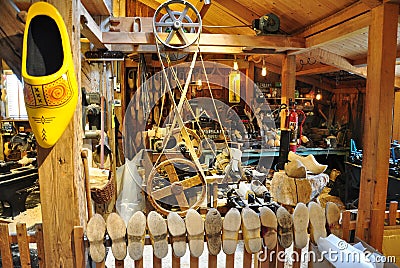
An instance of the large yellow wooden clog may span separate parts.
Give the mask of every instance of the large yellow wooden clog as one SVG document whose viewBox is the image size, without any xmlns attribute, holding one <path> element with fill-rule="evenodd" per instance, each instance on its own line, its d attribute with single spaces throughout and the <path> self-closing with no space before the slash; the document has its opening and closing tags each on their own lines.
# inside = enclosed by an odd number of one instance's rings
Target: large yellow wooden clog
<svg viewBox="0 0 400 268">
<path fill-rule="evenodd" d="M 22 66 L 22 75 L 24 82 L 24 98 L 30 124 L 40 146 L 46 148 L 52 147 L 62 135 L 69 123 L 74 113 L 78 98 L 78 87 L 75 74 L 69 38 L 63 19 L 56 8 L 50 4 L 45 2 L 37 2 L 32 5 L 28 12 L 23 41 Z"/>
</svg>

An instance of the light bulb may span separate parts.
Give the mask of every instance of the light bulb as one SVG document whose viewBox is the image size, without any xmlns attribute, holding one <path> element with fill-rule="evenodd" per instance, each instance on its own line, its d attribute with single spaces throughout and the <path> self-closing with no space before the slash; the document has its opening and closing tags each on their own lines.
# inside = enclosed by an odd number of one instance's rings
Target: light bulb
<svg viewBox="0 0 400 268">
<path fill-rule="evenodd" d="M 201 86 L 202 84 L 202 80 L 200 79 L 198 79 L 196 83 L 197 86 Z"/>
<path fill-rule="evenodd" d="M 317 93 L 316 98 L 316 100 L 321 100 L 322 96 L 322 94 L 321 93 Z"/>
<path fill-rule="evenodd" d="M 233 63 L 233 68 L 236 72 L 239 68 L 238 67 L 238 62 L 235 60 Z"/>
<path fill-rule="evenodd" d="M 261 75 L 264 76 L 268 75 L 267 74 L 267 70 L 265 66 L 263 66 L 262 69 Z"/>
</svg>

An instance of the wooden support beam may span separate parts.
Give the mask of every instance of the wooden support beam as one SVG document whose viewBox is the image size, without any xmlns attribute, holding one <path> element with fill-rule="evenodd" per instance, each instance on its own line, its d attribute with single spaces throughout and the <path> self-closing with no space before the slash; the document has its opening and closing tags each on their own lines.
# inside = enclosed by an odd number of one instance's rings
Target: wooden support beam
<svg viewBox="0 0 400 268">
<path fill-rule="evenodd" d="M 352 65 L 357 66 L 355 67 L 360 67 L 368 65 L 367 64 L 367 58 L 360 58 L 362 59 L 357 59 L 352 61 Z M 399 61 L 400 59 L 400 50 L 398 50 L 396 54 L 396 61 Z"/>
<path fill-rule="evenodd" d="M 365 105 L 365 116 L 363 154 L 363 166 L 361 171 L 360 186 L 360 191 L 356 234 L 359 238 L 367 241 L 373 247 L 380 251 L 382 250 L 382 245 L 387 193 L 388 181 L 390 139 L 392 128 L 392 113 L 394 97 L 394 77 L 397 41 L 397 31 L 399 8 L 398 4 L 385 3 L 371 10 L 371 25 L 369 30 L 368 49 L 368 70 L 367 85 Z M 362 227 L 364 222 L 370 218 L 369 231 L 369 236 L 365 235 L 365 229 Z"/>
<path fill-rule="evenodd" d="M 350 61 L 343 57 L 334 53 L 327 51 L 323 49 L 318 48 L 313 50 L 306 53 L 304 54 L 309 57 L 313 58 L 317 61 L 337 68 L 343 70 L 353 73 L 354 73 L 362 77 L 366 77 L 367 75 L 367 71 L 366 67 L 356 67 L 351 64 Z"/>
<path fill-rule="evenodd" d="M 296 76 L 309 75 L 327 73 L 334 72 L 340 70 L 336 67 L 327 65 L 326 66 L 322 66 L 308 69 L 302 70 L 296 72 Z"/>
<path fill-rule="evenodd" d="M 155 45 L 141 45 L 135 46 L 137 45 L 121 44 L 111 44 L 111 50 L 120 51 L 127 53 L 157 53 L 157 49 Z M 201 52 L 207 54 L 237 54 L 250 55 L 254 53 L 243 53 L 243 49 L 240 47 L 233 47 L 225 46 L 227 47 L 217 46 L 201 46 L 200 49 Z M 193 46 L 178 50 L 182 53 L 194 53 L 198 48 Z M 170 50 L 166 49 L 166 51 L 176 52 L 176 50 Z"/>
<path fill-rule="evenodd" d="M 362 31 L 369 26 L 371 19 L 370 11 L 368 12 L 346 21 L 337 25 L 326 30 L 306 38 L 306 48 L 314 48 L 335 41 L 346 38 L 346 37 L 351 35 Z"/>
<path fill-rule="evenodd" d="M 102 0 L 81 0 L 82 5 L 86 8 L 91 15 L 96 16 L 110 16 L 111 14 L 111 7 L 113 6 L 109 5 L 111 2 L 112 1 Z"/>
<path fill-rule="evenodd" d="M 334 92 L 334 85 L 328 81 L 327 81 L 323 79 L 320 80 L 305 76 L 300 76 L 295 78 L 297 80 L 307 84 L 316 86 L 317 87 L 330 92 Z M 281 74 L 282 73 L 282 69 L 281 67 L 274 64 L 272 64 L 266 61 L 265 64 L 267 68 L 267 70 L 277 74 Z M 257 67 L 261 67 L 261 65 Z"/>
<path fill-rule="evenodd" d="M 105 49 L 110 50 L 111 45 L 107 45 L 103 44 L 102 39 L 102 33 L 100 28 L 86 9 L 81 3 L 80 8 L 80 10 L 81 34 L 87 38 L 97 49 Z"/>
<path fill-rule="evenodd" d="M 43 226 L 44 251 L 46 252 L 45 267 L 74 267 L 72 244 L 72 237 L 74 226 L 84 226 L 86 221 L 86 203 L 84 185 L 82 178 L 82 162 L 80 156 L 80 151 L 82 147 L 82 139 L 83 135 L 82 124 L 82 113 L 80 83 L 81 50 L 80 49 L 80 18 L 79 5 L 78 1 L 72 0 L 49 0 L 48 2 L 52 4 L 57 8 L 64 20 L 70 39 L 78 87 L 77 92 L 79 95 L 78 103 L 73 117 L 64 133 L 55 145 L 49 149 L 38 148 L 39 179 Z"/>
<path fill-rule="evenodd" d="M 212 5 L 230 14 L 238 20 L 245 24 L 251 24 L 254 19 L 256 19 L 260 18 L 260 15 L 256 14 L 240 3 L 236 1 L 213 0 L 212 0 Z"/>
<path fill-rule="evenodd" d="M 293 37 L 280 35 L 264 36 L 238 35 L 229 34 L 201 34 L 199 42 L 201 46 L 223 46 L 228 45 L 232 47 L 251 47 L 275 49 L 295 50 L 305 48 L 304 38 L 298 37 Z M 155 45 L 155 37 L 153 32 L 116 32 L 103 32 L 102 39 L 105 44 L 122 44 L 145 45 Z M 186 33 L 187 39 L 192 40 L 194 34 Z M 161 38 L 166 38 L 169 33 L 159 33 Z M 174 44 L 175 40 L 172 40 L 170 44 Z M 177 40 L 179 44 L 181 42 Z"/>
<path fill-rule="evenodd" d="M 399 92 L 395 92 L 394 112 L 393 113 L 394 116 L 393 121 L 393 130 L 392 139 L 395 140 L 400 140 L 400 90 Z"/>
<path fill-rule="evenodd" d="M 282 60 L 281 82 L 282 83 L 281 94 L 281 103 L 289 103 L 289 99 L 295 100 L 294 99 L 295 95 L 296 77 L 296 56 L 294 55 L 285 55 Z"/>
<path fill-rule="evenodd" d="M 23 32 L 25 27 L 24 23 L 18 20 L 17 16 L 18 10 L 8 1 L 0 1 L 0 18 L 1 16 L 0 25 L 0 49 L 2 58 L 17 76 L 17 77 L 21 78 L 21 69 L 22 47 Z"/>
<path fill-rule="evenodd" d="M 370 11 L 370 8 L 365 4 L 359 1 L 352 5 L 324 19 L 305 28 L 305 30 L 296 35 L 306 37 L 308 37 L 338 25 L 344 22 Z"/>
<path fill-rule="evenodd" d="M 203 4 L 199 12 L 201 18 L 204 18 L 207 12 L 211 6 L 211 4 Z M 196 22 L 198 21 L 196 18 Z"/>
<path fill-rule="evenodd" d="M 155 10 L 157 10 L 157 8 L 162 4 L 154 0 L 137 0 L 140 2 L 146 5 Z M 160 11 L 162 12 L 160 13 L 165 14 L 165 11 L 163 10 Z"/>
<path fill-rule="evenodd" d="M 360 2 L 364 3 L 366 5 L 370 8 L 374 8 L 382 4 L 382 0 L 360 0 Z"/>
</svg>

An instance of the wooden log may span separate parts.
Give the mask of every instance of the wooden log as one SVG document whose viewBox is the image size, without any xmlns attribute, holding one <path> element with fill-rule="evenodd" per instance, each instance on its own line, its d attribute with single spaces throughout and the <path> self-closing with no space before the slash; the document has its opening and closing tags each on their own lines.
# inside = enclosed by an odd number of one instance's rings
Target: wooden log
<svg viewBox="0 0 400 268">
<path fill-rule="evenodd" d="M 293 178 L 289 177 L 283 172 L 275 172 L 273 178 L 271 182 L 271 194 L 275 201 L 284 205 L 295 206 L 299 202 L 308 203 L 315 197 L 320 194 L 323 188 L 325 187 L 329 180 L 329 176 L 327 174 L 323 173 L 316 175 L 307 175 L 307 178 Z"/>
<path fill-rule="evenodd" d="M 367 85 L 365 105 L 365 116 L 363 144 L 363 167 L 361 173 L 360 183 L 359 212 L 357 222 L 357 237 L 365 241 L 375 248 L 380 251 L 382 247 L 388 180 L 390 137 L 392 129 L 392 114 L 394 95 L 394 86 L 396 53 L 397 41 L 397 29 L 399 8 L 398 4 L 388 3 L 383 4 L 371 10 L 371 23 L 368 36 L 368 68 Z M 364 227 L 364 222 L 370 218 L 369 234 L 370 240 L 365 236 Z"/>
<path fill-rule="evenodd" d="M 20 255 L 20 259 L 21 267 L 24 268 L 30 268 L 31 266 L 30 253 L 29 248 L 29 244 L 27 234 L 26 224 L 24 223 L 17 223 L 16 228 L 17 232 L 18 246 Z"/>
<path fill-rule="evenodd" d="M 38 253 L 39 267 L 44 268 L 46 267 L 45 256 L 44 245 L 43 232 L 42 225 L 41 223 L 35 225 L 36 235 L 35 233 L 36 238 L 37 250 Z"/>
<path fill-rule="evenodd" d="M 74 226 L 83 225 L 86 219 L 86 214 L 84 188 L 81 177 L 82 171 L 81 166 L 80 151 L 82 147 L 82 138 L 83 134 L 82 123 L 82 106 L 80 84 L 81 63 L 80 36 L 80 22 L 79 1 L 70 0 L 66 1 L 62 0 L 49 0 L 48 2 L 57 8 L 64 20 L 70 39 L 71 46 L 75 69 L 76 77 L 78 84 L 78 102 L 73 116 L 65 131 L 56 144 L 51 149 L 38 148 L 39 179 L 41 196 L 42 214 L 44 236 L 44 244 L 46 255 L 46 267 L 73 267 L 72 244 L 72 236 Z"/>
<path fill-rule="evenodd" d="M 13 267 L 13 263 L 10 245 L 9 231 L 8 226 L 7 224 L 1 223 L 0 226 L 0 233 L 1 237 L 0 242 L 0 251 L 2 259 L 2 267 Z"/>
</svg>

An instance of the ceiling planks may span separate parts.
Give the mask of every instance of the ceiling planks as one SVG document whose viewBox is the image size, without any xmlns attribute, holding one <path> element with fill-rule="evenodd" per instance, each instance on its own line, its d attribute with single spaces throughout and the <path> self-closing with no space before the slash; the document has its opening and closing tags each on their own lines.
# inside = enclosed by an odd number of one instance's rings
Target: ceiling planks
<svg viewBox="0 0 400 268">
<path fill-rule="evenodd" d="M 356 17 L 320 33 L 314 35 L 306 38 L 306 47 L 315 47 L 320 46 L 324 44 L 343 39 L 350 35 L 361 33 L 369 26 L 371 20 L 371 16 L 368 12 L 364 14 Z"/>
<path fill-rule="evenodd" d="M 318 22 L 306 27 L 303 31 L 297 34 L 304 37 L 308 37 L 318 33 L 335 26 L 369 11 L 370 9 L 368 6 L 361 2 L 357 2 L 352 5 Z"/>
<path fill-rule="evenodd" d="M 258 19 L 260 17 L 246 7 L 236 1 L 231 1 L 217 0 L 213 0 L 211 5 L 215 5 L 218 8 L 225 11 L 225 12 L 229 13 L 238 20 L 242 22 L 243 24 L 247 25 L 251 24 L 254 19 Z"/>
</svg>

